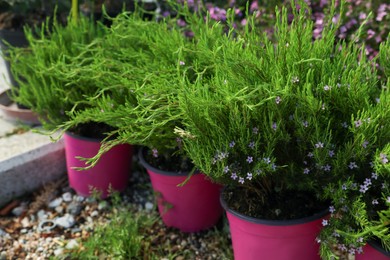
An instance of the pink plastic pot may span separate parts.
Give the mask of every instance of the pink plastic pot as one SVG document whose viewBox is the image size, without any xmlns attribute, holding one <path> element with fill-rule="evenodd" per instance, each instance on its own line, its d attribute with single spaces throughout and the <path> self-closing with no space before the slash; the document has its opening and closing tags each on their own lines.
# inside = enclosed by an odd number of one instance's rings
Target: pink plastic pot
<svg viewBox="0 0 390 260">
<path fill-rule="evenodd" d="M 78 136 L 68 132 L 64 134 L 65 145 L 66 161 L 70 186 L 81 196 L 90 196 L 93 191 L 94 190 L 100 193 L 102 198 L 106 198 L 111 190 L 122 191 L 127 187 L 131 169 L 132 153 L 132 146 L 127 144 L 119 145 L 114 147 L 102 156 L 96 165 L 92 169 L 78 171 L 73 167 L 83 167 L 87 166 L 84 162 L 76 157 L 89 158 L 94 156 L 98 153 L 100 146 L 100 140 Z"/>
<path fill-rule="evenodd" d="M 384 249 L 378 242 L 374 241 L 373 242 L 369 242 L 363 249 L 363 253 L 362 254 L 358 254 L 355 256 L 355 260 L 389 260 L 390 258 L 390 252 L 384 250 Z"/>
<path fill-rule="evenodd" d="M 221 203 L 226 212 L 230 227 L 234 256 L 234 260 L 257 260 L 261 259 L 280 260 L 294 260 L 298 259 L 313 260 L 320 260 L 319 251 L 319 245 L 316 241 L 316 238 L 319 234 L 322 227 L 322 219 L 327 217 L 328 211 L 326 210 L 311 217 L 301 219 L 285 221 L 277 221 L 257 219 L 243 215 L 229 208 L 223 198 L 221 193 Z"/>
<path fill-rule="evenodd" d="M 177 228 L 184 232 L 195 232 L 207 229 L 215 225 L 221 217 L 223 210 L 219 201 L 219 197 L 221 186 L 208 180 L 204 174 L 200 173 L 195 173 L 184 186 L 177 186 L 187 179 L 188 173 L 183 173 L 179 174 L 174 172 L 166 172 L 155 168 L 145 161 L 143 153 L 146 149 L 140 149 L 139 154 L 140 162 L 146 169 L 150 177 L 152 185 L 156 195 L 159 212 L 165 225 L 169 227 Z"/>
</svg>

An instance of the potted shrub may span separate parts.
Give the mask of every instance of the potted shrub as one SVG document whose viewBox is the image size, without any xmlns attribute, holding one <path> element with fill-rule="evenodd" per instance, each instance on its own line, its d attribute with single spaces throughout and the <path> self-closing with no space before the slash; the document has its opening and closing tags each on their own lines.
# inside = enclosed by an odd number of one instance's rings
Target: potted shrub
<svg viewBox="0 0 390 260">
<path fill-rule="evenodd" d="M 69 11 L 69 8 L 66 8 L 66 3 L 49 1 L 39 1 L 35 0 L 23 1 L 1 0 L 0 3 L 0 48 L 2 57 L 4 58 L 7 71 L 7 78 L 11 86 L 17 87 L 17 83 L 14 78 L 11 72 L 11 64 L 9 60 L 8 50 L 9 46 L 20 47 L 27 47 L 28 43 L 23 31 L 23 27 L 28 26 L 31 28 L 38 27 L 49 17 L 54 15 L 54 4 L 58 6 L 55 19 L 61 20 L 60 15 L 64 12 L 64 8 Z M 39 122 L 36 115 L 31 112 L 28 108 L 18 103 L 15 104 L 10 97 L 10 90 L 6 90 L 0 93 L 0 109 L 6 117 L 8 119 L 12 121 L 21 121 L 30 124 L 39 124 Z"/>
<path fill-rule="evenodd" d="M 382 71 L 387 80 L 382 82 L 383 88 L 381 95 L 377 97 L 376 103 L 358 113 L 350 127 L 350 143 L 353 156 L 346 174 L 340 177 L 337 183 L 326 188 L 327 195 L 332 201 L 332 214 L 320 237 L 322 244 L 322 256 L 329 258 L 334 255 L 329 249 L 331 244 L 336 245 L 339 250 L 354 255 L 356 259 L 388 259 L 390 255 L 390 189 L 389 185 L 390 169 L 389 159 L 390 151 L 390 130 L 389 126 L 390 114 L 389 101 L 390 71 L 388 66 L 390 59 L 390 42 L 388 40 L 381 45 L 378 63 L 382 66 Z"/>
<path fill-rule="evenodd" d="M 127 143 L 144 146 L 140 151 L 139 155 L 141 163 L 147 168 L 157 199 L 159 211 L 165 224 L 187 232 L 197 231 L 211 227 L 218 221 L 222 213 L 222 209 L 219 202 L 219 196 L 220 186 L 211 182 L 201 173 L 190 174 L 194 168 L 181 149 L 181 142 L 174 133 L 175 126 L 181 125 L 182 112 L 178 108 L 177 101 L 179 77 L 178 69 L 183 70 L 192 64 L 192 53 L 185 54 L 185 49 L 192 49 L 194 45 L 191 40 L 185 37 L 183 30 L 176 29 L 176 19 L 169 19 L 160 23 L 142 20 L 136 12 L 131 15 L 124 14 L 114 19 L 109 35 L 104 44 L 105 48 L 95 58 L 95 64 L 83 69 L 96 72 L 110 71 L 109 86 L 96 82 L 101 89 L 98 95 L 90 97 L 87 101 L 88 109 L 71 113 L 71 119 L 63 126 L 66 128 L 83 123 L 94 121 L 105 123 L 116 128 L 115 137 L 111 140 L 107 140 L 101 150 L 99 155 L 89 161 L 93 165 L 105 151 L 114 145 Z M 82 73 L 87 77 L 93 78 L 94 74 Z M 185 181 L 185 185 L 180 185 Z"/>
<path fill-rule="evenodd" d="M 229 220 L 235 259 L 257 259 L 259 255 L 268 259 L 319 259 L 319 246 L 316 241 L 322 227 L 327 224 L 329 202 L 325 194 L 325 189 L 345 176 L 349 164 L 357 159 L 352 146 L 352 129 L 358 116 L 375 104 L 380 92 L 376 70 L 372 63 L 366 59 L 363 50 L 353 43 L 335 42 L 335 35 L 339 25 L 328 21 L 320 38 L 313 41 L 313 23 L 310 18 L 310 12 L 302 0 L 297 7 L 293 1 L 292 8 L 294 17 L 290 26 L 286 8 L 276 11 L 274 42 L 253 27 L 253 19 L 249 19 L 245 31 L 240 34 L 232 29 L 211 49 L 203 48 L 203 56 L 215 61 L 211 66 L 214 71 L 212 76 L 204 77 L 202 71 L 197 71 L 198 79 L 194 82 L 183 79 L 179 105 L 183 111 L 183 128 L 177 130 L 183 141 L 185 150 L 196 166 L 212 179 L 227 185 L 220 196 Z M 213 35 L 213 30 L 219 25 L 214 25 L 207 35 Z M 328 17 L 333 17 L 336 11 L 332 8 Z"/>
<path fill-rule="evenodd" d="M 45 129 L 50 130 L 57 130 L 63 122 L 68 120 L 70 110 L 78 111 L 86 108 L 86 106 L 74 106 L 77 102 L 85 100 L 85 96 L 93 96 L 97 90 L 97 87 L 84 80 L 82 75 L 77 74 L 78 81 L 72 82 L 71 78 L 67 78 L 64 72 L 67 70 L 82 67 L 93 59 L 95 49 L 99 48 L 98 39 L 102 39 L 107 28 L 84 17 L 77 18 L 77 12 L 74 12 L 68 24 L 64 27 L 54 20 L 51 29 L 49 24 L 45 24 L 37 36 L 30 28 L 25 30 L 29 44 L 29 48 L 10 48 L 10 61 L 15 61 L 12 69 L 20 88 L 13 88 L 13 98 L 18 102 L 29 107 L 38 114 Z M 95 155 L 100 147 L 100 141 L 105 137 L 105 133 L 113 131 L 112 127 L 92 122 L 88 124 L 78 126 L 68 130 L 65 134 L 65 148 L 70 186 L 74 188 L 79 195 L 88 196 L 93 188 L 102 193 L 102 197 L 108 196 L 108 189 L 123 190 L 127 185 L 131 162 L 132 148 L 128 145 L 116 146 L 102 158 L 101 162 L 93 169 L 83 172 L 76 170 L 87 165 L 77 157 L 90 157 Z M 90 58 L 81 62 L 81 56 Z M 92 41 L 96 41 L 95 46 Z"/>
</svg>

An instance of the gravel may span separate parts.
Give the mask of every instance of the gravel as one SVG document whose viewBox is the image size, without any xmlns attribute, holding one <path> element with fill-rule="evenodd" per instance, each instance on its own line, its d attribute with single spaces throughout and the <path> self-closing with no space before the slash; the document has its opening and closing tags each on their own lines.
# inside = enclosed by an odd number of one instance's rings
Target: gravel
<svg viewBox="0 0 390 260">
<path fill-rule="evenodd" d="M 67 259 L 69 250 L 81 248 L 83 243 L 93 232 L 96 227 L 110 222 L 110 213 L 113 208 L 110 199 L 98 201 L 94 198 L 83 198 L 70 189 L 66 178 L 50 184 L 35 192 L 10 203 L 12 207 L 6 212 L 0 208 L 0 260 L 15 259 L 48 259 L 52 257 L 63 259 Z M 213 236 L 211 231 L 206 231 L 194 233 L 183 233 L 173 228 L 166 228 L 160 220 L 143 235 L 153 237 L 150 247 L 163 245 L 170 250 L 162 252 L 161 259 L 170 255 L 181 252 L 188 252 L 196 257 L 192 259 L 225 259 L 220 257 L 227 248 L 221 248 L 220 238 Z M 134 208 L 148 212 L 156 211 L 152 189 L 149 178 L 146 173 L 134 170 L 127 190 L 120 194 L 123 203 L 132 204 Z M 184 259 L 183 255 L 173 258 L 179 260 Z M 228 236 L 225 240 L 230 243 Z"/>
</svg>

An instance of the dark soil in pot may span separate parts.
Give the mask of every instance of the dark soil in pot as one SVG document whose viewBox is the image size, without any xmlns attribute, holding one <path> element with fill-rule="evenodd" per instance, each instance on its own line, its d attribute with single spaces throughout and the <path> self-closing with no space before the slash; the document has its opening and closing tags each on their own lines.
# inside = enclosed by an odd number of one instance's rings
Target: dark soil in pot
<svg viewBox="0 0 390 260">
<path fill-rule="evenodd" d="M 82 137 L 83 137 L 102 140 L 103 139 L 107 137 L 107 134 L 115 130 L 115 128 L 103 123 L 91 122 L 89 123 L 81 124 L 74 128 L 68 131 L 71 133 Z"/>
<path fill-rule="evenodd" d="M 192 171 L 194 166 L 190 160 L 187 156 L 183 156 L 179 150 L 170 150 L 166 152 L 155 157 L 152 150 L 148 149 L 144 149 L 144 157 L 147 162 L 154 167 L 160 170 L 165 171 L 181 173 L 184 173 Z"/>
<path fill-rule="evenodd" d="M 312 193 L 300 191 L 300 192 L 293 191 L 275 192 L 264 194 L 260 197 L 254 190 L 251 190 L 246 187 L 227 187 L 223 192 L 223 197 L 230 209 L 250 217 L 269 220 L 291 220 L 303 218 L 310 216 L 322 211 L 328 207 L 329 207 L 329 202 L 319 201 Z"/>
</svg>

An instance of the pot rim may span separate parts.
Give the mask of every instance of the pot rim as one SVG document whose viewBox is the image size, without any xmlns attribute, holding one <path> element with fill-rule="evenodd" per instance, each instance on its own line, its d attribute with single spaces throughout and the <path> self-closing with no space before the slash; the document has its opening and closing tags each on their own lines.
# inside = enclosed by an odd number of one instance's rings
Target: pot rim
<svg viewBox="0 0 390 260">
<path fill-rule="evenodd" d="M 154 172 L 155 173 L 168 176 L 174 176 L 178 177 L 187 176 L 191 173 L 189 172 L 181 172 L 165 171 L 157 168 L 153 166 L 146 161 L 143 152 L 150 148 L 143 146 L 139 149 L 138 153 L 138 157 L 140 162 L 142 166 L 149 170 Z M 197 170 L 192 174 L 200 174 L 200 172 L 201 171 Z"/>
<path fill-rule="evenodd" d="M 317 220 L 329 214 L 329 209 L 327 208 L 313 215 L 306 217 L 297 219 L 285 220 L 275 220 L 261 219 L 253 217 L 248 216 L 238 212 L 228 207 L 227 203 L 226 202 L 223 198 L 223 193 L 225 189 L 225 188 L 221 191 L 220 196 L 220 202 L 225 211 L 243 220 L 257 224 L 261 224 L 271 226 L 289 226 L 293 225 L 304 224 L 312 221 Z"/>
</svg>

